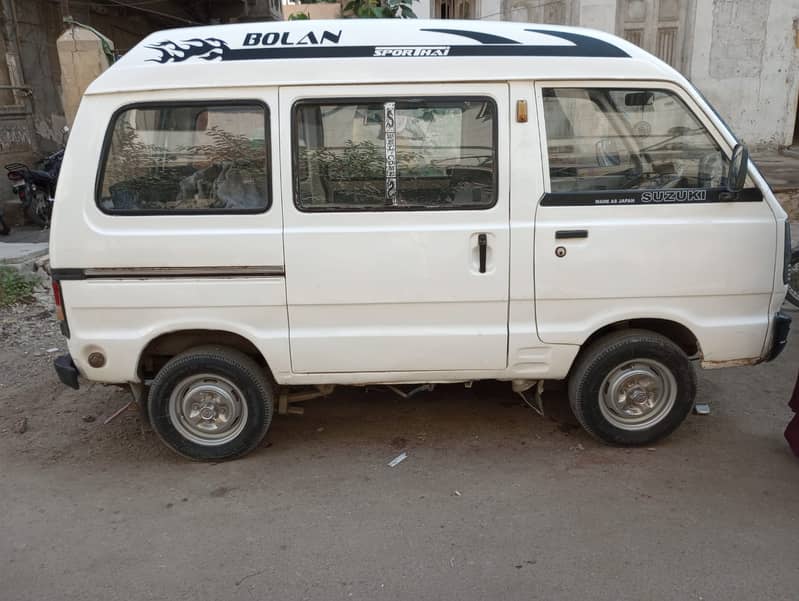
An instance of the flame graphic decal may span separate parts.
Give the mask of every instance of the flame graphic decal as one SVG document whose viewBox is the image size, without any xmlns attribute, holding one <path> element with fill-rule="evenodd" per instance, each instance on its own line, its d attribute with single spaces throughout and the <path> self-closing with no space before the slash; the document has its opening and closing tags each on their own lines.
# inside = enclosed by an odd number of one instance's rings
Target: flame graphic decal
<svg viewBox="0 0 799 601">
<path fill-rule="evenodd" d="M 198 58 L 209 61 L 223 58 L 225 53 L 230 50 L 226 43 L 222 40 L 215 38 L 210 38 L 202 39 L 196 38 L 194 39 L 184 40 L 179 44 L 172 41 L 164 41 L 146 47 L 159 51 L 160 57 L 147 60 L 163 64 L 170 62 L 182 62 L 191 58 Z"/>
</svg>

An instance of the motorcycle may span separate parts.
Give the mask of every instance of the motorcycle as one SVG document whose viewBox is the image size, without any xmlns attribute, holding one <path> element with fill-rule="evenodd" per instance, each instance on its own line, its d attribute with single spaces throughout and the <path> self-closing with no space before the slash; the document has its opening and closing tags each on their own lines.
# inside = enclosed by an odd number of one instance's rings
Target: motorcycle
<svg viewBox="0 0 799 601">
<path fill-rule="evenodd" d="M 13 163 L 5 165 L 12 187 L 12 191 L 20 198 L 25 214 L 30 222 L 43 228 L 49 225 L 57 182 L 64 154 L 63 148 L 41 160 L 40 169 L 33 169 L 22 163 Z"/>
<path fill-rule="evenodd" d="M 788 288 L 786 298 L 790 303 L 799 308 L 799 248 L 797 248 L 792 251 L 788 274 Z"/>
</svg>

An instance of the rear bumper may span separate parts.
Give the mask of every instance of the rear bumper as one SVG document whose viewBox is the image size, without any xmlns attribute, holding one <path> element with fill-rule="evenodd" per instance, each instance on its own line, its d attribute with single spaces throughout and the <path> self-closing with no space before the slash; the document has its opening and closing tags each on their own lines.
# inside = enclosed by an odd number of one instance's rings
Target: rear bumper
<svg viewBox="0 0 799 601">
<path fill-rule="evenodd" d="M 780 311 L 775 315 L 774 322 L 774 329 L 771 346 L 766 361 L 771 361 L 778 357 L 784 349 L 786 345 L 792 319 L 789 315 Z"/>
<path fill-rule="evenodd" d="M 78 370 L 69 354 L 58 356 L 54 361 L 54 368 L 60 381 L 64 384 L 74 389 L 79 389 L 79 385 L 78 378 L 79 374 Z"/>
</svg>

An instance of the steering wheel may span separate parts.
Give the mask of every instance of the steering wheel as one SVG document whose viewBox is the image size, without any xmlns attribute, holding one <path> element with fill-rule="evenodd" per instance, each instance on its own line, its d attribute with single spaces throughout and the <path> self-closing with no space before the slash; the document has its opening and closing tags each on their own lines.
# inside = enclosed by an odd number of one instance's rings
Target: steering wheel
<svg viewBox="0 0 799 601">
<path fill-rule="evenodd" d="M 643 170 L 643 165 L 641 159 L 638 155 L 631 153 L 629 156 L 630 160 L 633 164 L 633 166 L 625 171 L 626 178 L 622 185 L 622 189 L 633 189 L 641 187 L 641 181 L 644 173 Z"/>
</svg>

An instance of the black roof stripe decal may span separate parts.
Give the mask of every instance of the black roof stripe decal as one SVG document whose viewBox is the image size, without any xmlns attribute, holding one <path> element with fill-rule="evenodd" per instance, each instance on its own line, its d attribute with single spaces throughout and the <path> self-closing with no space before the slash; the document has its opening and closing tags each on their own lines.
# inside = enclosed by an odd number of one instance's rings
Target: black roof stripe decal
<svg viewBox="0 0 799 601">
<path fill-rule="evenodd" d="M 217 38 L 193 39 L 177 42 L 166 40 L 147 46 L 158 53 L 148 61 L 160 63 L 177 63 L 192 59 L 211 61 L 218 60 L 227 61 L 317 58 L 416 57 L 440 57 L 444 56 L 463 57 L 576 57 L 629 58 L 628 54 L 613 44 L 582 34 L 552 30 L 524 29 L 530 32 L 556 37 L 568 41 L 570 45 L 544 45 L 528 44 L 487 33 L 450 29 L 421 29 L 425 31 L 457 35 L 476 40 L 479 44 L 460 45 L 438 44 L 423 45 L 419 44 L 353 45 L 335 45 L 299 43 L 288 45 L 265 44 L 250 45 L 240 48 L 232 48 L 223 40 Z M 277 41 L 276 33 L 269 40 Z"/>
<path fill-rule="evenodd" d="M 525 29 L 525 31 L 558 37 L 573 43 L 576 46 L 570 47 L 561 46 L 557 47 L 564 52 L 558 56 L 625 58 L 631 57 L 620 48 L 606 41 L 578 33 L 548 30 Z"/>
<path fill-rule="evenodd" d="M 487 33 L 463 30 L 439 28 L 425 28 L 420 31 L 449 34 L 468 38 L 479 42 L 483 44 L 519 44 L 520 42 L 504 37 L 493 34 Z"/>
</svg>

